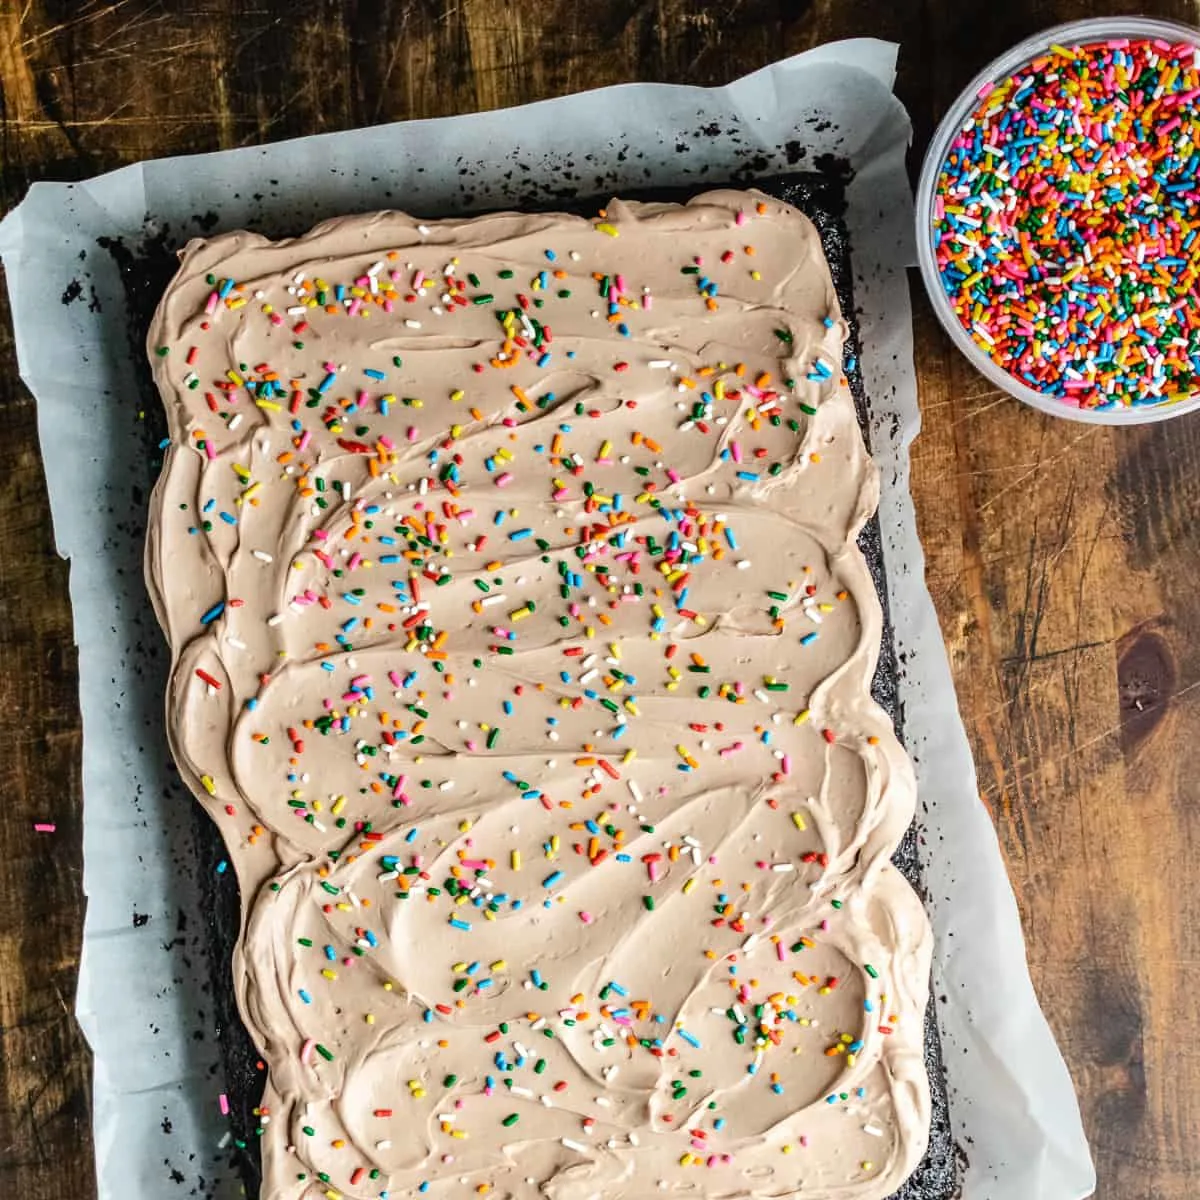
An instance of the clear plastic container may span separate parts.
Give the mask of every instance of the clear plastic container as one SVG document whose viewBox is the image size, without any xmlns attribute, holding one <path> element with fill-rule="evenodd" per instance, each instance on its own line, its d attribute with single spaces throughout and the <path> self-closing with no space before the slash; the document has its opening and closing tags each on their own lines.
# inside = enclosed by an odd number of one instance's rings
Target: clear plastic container
<svg viewBox="0 0 1200 1200">
<path fill-rule="evenodd" d="M 1200 47 L 1200 30 L 1174 22 L 1133 16 L 1081 20 L 1058 25 L 1028 38 L 992 62 L 968 84 L 942 120 L 925 155 L 916 195 L 916 225 L 919 266 L 933 309 L 952 340 L 986 378 L 1024 403 L 1055 416 L 1094 424 L 1127 425 L 1157 422 L 1200 409 L 1200 385 L 1189 399 L 1153 405 L 1085 410 L 1058 398 L 1039 392 L 998 365 L 974 343 L 959 321 L 944 290 L 935 257 L 933 212 L 937 181 L 954 137 L 981 101 L 978 93 L 984 85 L 1008 78 L 1055 45 L 1070 46 L 1093 44 L 1112 38 L 1161 39 L 1172 43 L 1187 42 Z"/>
</svg>

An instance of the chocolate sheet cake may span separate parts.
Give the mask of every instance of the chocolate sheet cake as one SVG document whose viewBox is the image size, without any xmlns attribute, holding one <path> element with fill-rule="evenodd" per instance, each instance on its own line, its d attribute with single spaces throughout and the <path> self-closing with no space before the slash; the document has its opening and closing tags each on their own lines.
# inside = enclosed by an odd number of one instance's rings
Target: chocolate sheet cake
<svg viewBox="0 0 1200 1200">
<path fill-rule="evenodd" d="M 916 884 L 910 771 L 881 704 L 899 725 L 869 464 L 854 423 L 864 415 L 845 254 L 827 180 L 800 179 L 760 194 L 713 192 L 685 208 L 617 203 L 592 221 L 524 215 L 424 225 L 396 215 L 332 223 L 283 248 L 242 235 L 192 247 L 151 336 L 160 388 L 173 410 L 171 465 L 158 489 L 150 554 L 152 589 L 177 660 L 168 718 L 183 774 L 220 824 L 251 912 L 239 955 L 239 998 L 271 1069 L 264 1114 L 245 1120 L 262 1077 L 232 1013 L 227 1031 L 234 1105 L 248 1149 L 266 1146 L 268 1196 L 442 1194 L 642 1195 L 668 1180 L 720 1194 L 952 1195 L 956 1182 L 934 1022 L 926 1011 L 928 932 L 919 904 L 888 859 Z M 228 947 L 243 918 L 228 886 L 214 898 L 214 939 Z M 280 481 L 290 493 L 270 526 L 259 502 Z M 305 631 L 301 643 L 246 634 L 288 624 Z M 441 625 L 430 615 L 449 598 L 464 610 Z M 820 229 L 782 205 L 797 200 Z"/>
</svg>

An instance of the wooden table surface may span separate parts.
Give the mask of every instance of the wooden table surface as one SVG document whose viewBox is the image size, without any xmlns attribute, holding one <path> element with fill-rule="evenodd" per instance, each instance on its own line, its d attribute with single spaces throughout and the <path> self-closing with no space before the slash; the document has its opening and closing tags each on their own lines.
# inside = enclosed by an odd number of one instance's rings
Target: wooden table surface
<svg viewBox="0 0 1200 1200">
<path fill-rule="evenodd" d="M 1194 1200 L 1200 1193 L 1200 1050 L 1191 1040 L 1200 1012 L 1200 756 L 1200 416 L 1117 432 L 1040 416 L 1005 398 L 969 368 L 937 326 L 918 287 L 913 296 L 924 431 L 913 452 L 913 484 L 929 575 L 979 773 L 981 801 L 993 816 L 1021 911 L 1034 982 L 1074 1077 L 1097 1162 L 1101 1200 Z M 77 179 L 148 157 L 249 145 L 305 133 L 501 106 L 634 79 L 714 85 L 825 40 L 869 34 L 901 41 L 899 93 L 914 118 L 918 155 L 941 113 L 972 74 L 1013 42 L 1055 21 L 1122 10 L 1101 0 L 1013 0 L 981 5 L 948 0 L 547 0 L 527 7 L 486 0 L 255 0 L 0 0 L 0 205 L 13 206 L 35 179 Z M 30 395 L 18 380 L 4 294 L 0 292 L 0 712 L 0 1194 L 26 1200 L 93 1197 L 89 1053 L 72 1014 L 82 917 L 80 735 L 67 566 L 55 555 Z M 1140 0 L 1142 10 L 1197 23 L 1199 0 Z M 35 835 L 33 821 L 57 822 L 55 835 Z"/>
</svg>

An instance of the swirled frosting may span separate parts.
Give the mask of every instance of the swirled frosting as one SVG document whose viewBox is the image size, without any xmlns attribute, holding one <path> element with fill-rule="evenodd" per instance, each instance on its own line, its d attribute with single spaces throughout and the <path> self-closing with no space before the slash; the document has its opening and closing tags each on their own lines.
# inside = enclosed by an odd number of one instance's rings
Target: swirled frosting
<svg viewBox="0 0 1200 1200">
<path fill-rule="evenodd" d="M 149 350 L 171 428 L 165 466 L 153 499 L 146 574 L 173 657 L 166 718 L 178 769 L 220 828 L 241 888 L 244 921 L 232 968 L 239 1009 L 269 1069 L 261 1114 L 265 1200 L 407 1197 L 798 1197 L 879 1200 L 901 1185 L 925 1147 L 930 1106 L 921 1045 L 932 937 L 920 902 L 888 860 L 914 812 L 911 766 L 869 690 L 882 626 L 878 598 L 855 539 L 878 494 L 840 362 L 846 332 L 815 230 L 802 214 L 757 192 L 711 191 L 685 205 L 613 203 L 597 219 L 512 213 L 423 224 L 396 212 L 334 220 L 291 242 L 240 233 L 190 243 L 153 323 Z"/>
</svg>

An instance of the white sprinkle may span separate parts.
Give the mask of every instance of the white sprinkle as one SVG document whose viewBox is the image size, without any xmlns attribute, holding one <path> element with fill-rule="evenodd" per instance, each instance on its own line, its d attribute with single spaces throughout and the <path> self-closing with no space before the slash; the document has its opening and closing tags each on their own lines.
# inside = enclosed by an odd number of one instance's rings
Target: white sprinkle
<svg viewBox="0 0 1200 1200">
<path fill-rule="evenodd" d="M 269 563 L 273 562 L 273 556 L 265 551 L 259 550 L 255 550 L 251 552 L 255 558 L 265 563 Z"/>
<path fill-rule="evenodd" d="M 586 1153 L 587 1147 L 583 1144 L 571 1139 L 565 1137 L 560 1139 L 560 1144 L 564 1147 L 580 1153 Z"/>
</svg>

